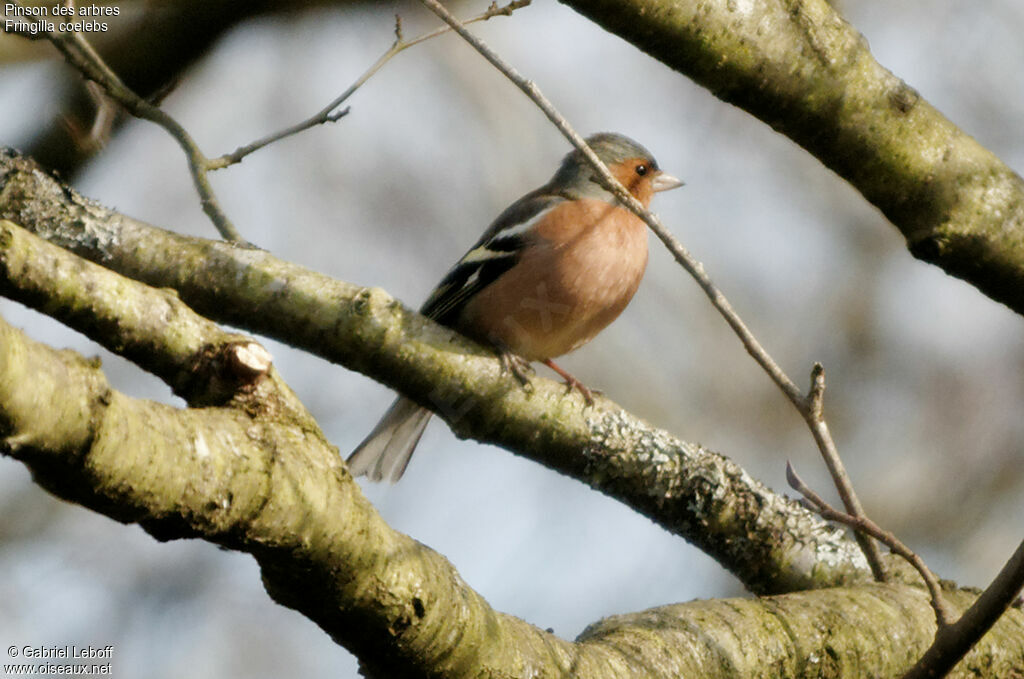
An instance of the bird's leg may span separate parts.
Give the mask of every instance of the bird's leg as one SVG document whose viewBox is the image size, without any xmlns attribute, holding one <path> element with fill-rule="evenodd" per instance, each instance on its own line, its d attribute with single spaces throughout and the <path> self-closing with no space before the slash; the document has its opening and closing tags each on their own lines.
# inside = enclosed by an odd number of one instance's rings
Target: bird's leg
<svg viewBox="0 0 1024 679">
<path fill-rule="evenodd" d="M 588 406 L 592 406 L 594 402 L 593 392 L 576 378 L 561 368 L 550 359 L 546 359 L 542 362 L 563 378 L 569 391 L 573 389 L 578 390 L 584 399 Z"/>
</svg>

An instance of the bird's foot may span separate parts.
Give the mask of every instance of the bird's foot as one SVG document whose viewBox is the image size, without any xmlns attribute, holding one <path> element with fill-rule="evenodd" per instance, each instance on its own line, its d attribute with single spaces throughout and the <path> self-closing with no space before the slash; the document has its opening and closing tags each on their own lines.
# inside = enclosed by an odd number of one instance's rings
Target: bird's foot
<svg viewBox="0 0 1024 679">
<path fill-rule="evenodd" d="M 575 389 L 580 393 L 588 406 L 594 406 L 594 393 L 600 394 L 602 392 L 596 391 L 592 391 L 576 378 L 561 368 L 550 359 L 545 359 L 544 364 L 550 368 L 563 378 L 569 392 Z"/>
<path fill-rule="evenodd" d="M 535 373 L 529 361 L 514 352 L 502 350 L 499 355 L 503 369 L 513 375 L 519 381 L 522 386 L 528 390 L 532 390 L 531 376 Z"/>
</svg>

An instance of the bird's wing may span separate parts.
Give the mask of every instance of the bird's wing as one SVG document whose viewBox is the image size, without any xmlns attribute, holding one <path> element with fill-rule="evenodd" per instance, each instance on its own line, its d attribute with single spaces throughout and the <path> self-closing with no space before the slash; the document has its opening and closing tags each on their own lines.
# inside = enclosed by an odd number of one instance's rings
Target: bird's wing
<svg viewBox="0 0 1024 679">
<path fill-rule="evenodd" d="M 421 313 L 445 325 L 452 325 L 466 302 L 481 290 L 494 281 L 517 262 L 523 248 L 530 240 L 534 226 L 566 198 L 548 193 L 542 188 L 524 196 L 506 209 L 491 225 L 477 242 L 445 276 L 421 308 Z"/>
</svg>

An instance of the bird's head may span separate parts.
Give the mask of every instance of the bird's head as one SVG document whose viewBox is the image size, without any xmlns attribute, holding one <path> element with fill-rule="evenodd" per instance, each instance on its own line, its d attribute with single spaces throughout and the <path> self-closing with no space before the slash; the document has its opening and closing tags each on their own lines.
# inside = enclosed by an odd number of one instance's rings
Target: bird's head
<svg viewBox="0 0 1024 679">
<path fill-rule="evenodd" d="M 654 193 L 682 186 L 683 182 L 661 170 L 653 156 L 646 148 L 625 136 L 613 133 L 598 133 L 587 138 L 586 142 L 619 182 L 647 208 Z M 574 150 L 564 158 L 558 171 L 549 184 L 554 190 L 575 198 L 599 198 L 611 202 L 615 201 L 613 194 L 601 185 L 590 165 L 579 150 Z"/>
</svg>

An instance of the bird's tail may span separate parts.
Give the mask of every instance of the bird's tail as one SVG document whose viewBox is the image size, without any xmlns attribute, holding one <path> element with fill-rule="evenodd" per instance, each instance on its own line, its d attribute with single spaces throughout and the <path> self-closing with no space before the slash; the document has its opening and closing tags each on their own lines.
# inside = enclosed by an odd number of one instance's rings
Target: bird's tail
<svg viewBox="0 0 1024 679">
<path fill-rule="evenodd" d="M 380 481 L 386 479 L 393 484 L 402 476 L 432 414 L 429 410 L 404 397 L 398 397 L 376 426 L 348 458 L 347 463 L 353 476 L 365 475 L 370 481 Z"/>
</svg>

